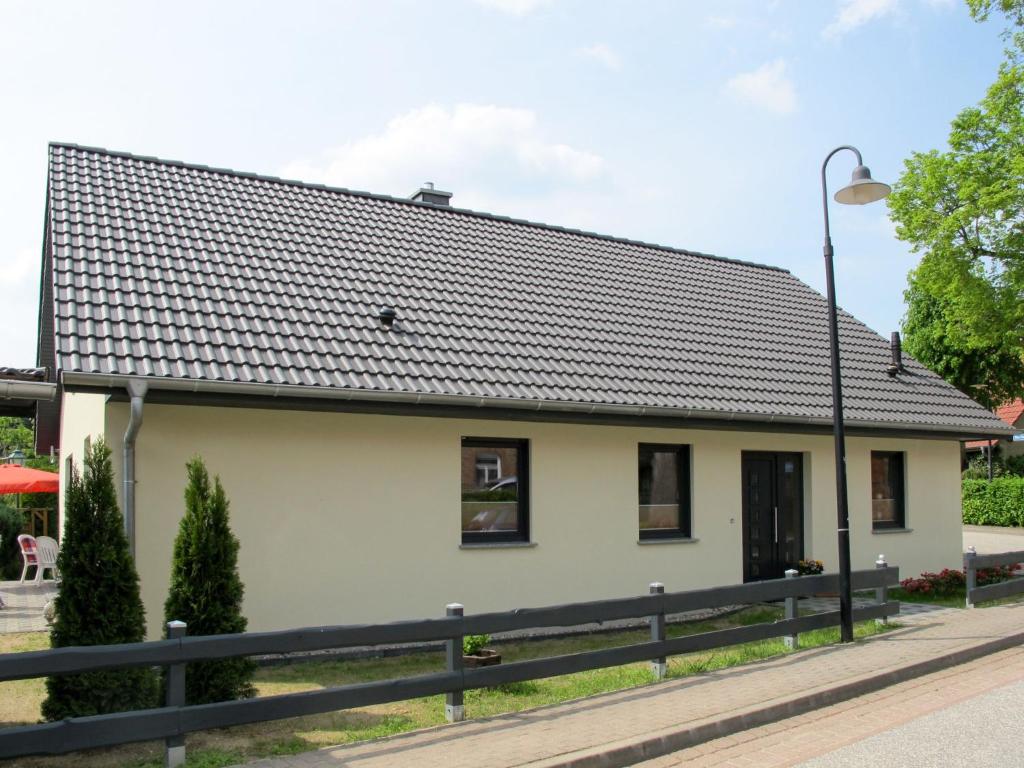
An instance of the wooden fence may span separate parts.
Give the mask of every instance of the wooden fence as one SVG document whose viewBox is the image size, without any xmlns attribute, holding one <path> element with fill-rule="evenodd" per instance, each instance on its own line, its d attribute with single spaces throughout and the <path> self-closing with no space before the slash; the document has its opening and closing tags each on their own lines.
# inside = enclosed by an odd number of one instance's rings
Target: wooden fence
<svg viewBox="0 0 1024 768">
<path fill-rule="evenodd" d="M 1015 551 L 997 554 L 979 555 L 972 548 L 964 554 L 964 568 L 966 580 L 966 604 L 969 609 L 975 607 L 976 603 L 998 599 L 1024 593 L 1024 578 L 1013 578 L 1008 581 L 977 587 L 977 570 L 1003 566 L 1013 566 L 1024 562 L 1024 551 Z"/>
<path fill-rule="evenodd" d="M 184 762 L 184 735 L 190 732 L 321 713 L 446 693 L 446 714 L 450 720 L 463 719 L 462 691 L 650 660 L 663 674 L 665 657 L 783 636 L 792 645 L 799 633 L 839 625 L 839 611 L 796 617 L 796 598 L 839 590 L 838 575 L 832 574 L 783 579 L 667 594 L 652 584 L 651 595 L 463 616 L 461 605 L 449 605 L 445 617 L 371 625 L 329 626 L 273 632 L 188 637 L 182 622 L 170 622 L 166 640 L 119 645 L 76 647 L 0 655 L 0 681 L 132 667 L 167 667 L 168 679 L 165 707 L 0 729 L 0 758 L 64 753 L 90 748 L 161 739 L 167 744 L 169 766 Z M 439 673 L 267 697 L 192 706 L 184 705 L 184 678 L 186 662 L 257 655 L 304 652 L 351 647 L 440 641 L 446 641 L 447 670 Z M 623 646 L 471 669 L 462 667 L 462 636 L 547 628 L 638 618 L 649 620 L 651 640 Z M 701 609 L 786 600 L 787 619 L 667 639 L 664 616 Z M 884 619 L 899 612 L 899 603 L 887 601 L 886 589 L 899 583 L 899 569 L 880 563 L 876 569 L 852 573 L 854 590 L 876 589 L 876 602 L 853 612 L 855 620 Z"/>
</svg>

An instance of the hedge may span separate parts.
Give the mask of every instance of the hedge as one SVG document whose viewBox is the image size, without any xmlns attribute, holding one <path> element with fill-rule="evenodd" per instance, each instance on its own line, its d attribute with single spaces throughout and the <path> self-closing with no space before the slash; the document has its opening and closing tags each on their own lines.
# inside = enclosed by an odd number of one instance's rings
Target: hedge
<svg viewBox="0 0 1024 768">
<path fill-rule="evenodd" d="M 963 522 L 969 524 L 1003 526 L 1024 526 L 1024 477 L 1007 476 L 995 478 L 991 481 L 971 479 L 963 481 L 962 506 Z"/>
</svg>

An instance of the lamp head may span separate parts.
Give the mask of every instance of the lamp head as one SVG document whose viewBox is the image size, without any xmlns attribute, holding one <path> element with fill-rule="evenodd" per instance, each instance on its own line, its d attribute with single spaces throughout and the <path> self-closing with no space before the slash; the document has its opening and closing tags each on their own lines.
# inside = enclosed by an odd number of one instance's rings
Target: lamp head
<svg viewBox="0 0 1024 768">
<path fill-rule="evenodd" d="M 863 165 L 858 165 L 853 171 L 850 184 L 835 193 L 834 198 L 836 202 L 844 204 L 864 205 L 884 198 L 890 194 L 891 190 L 889 185 L 872 179 L 869 168 Z"/>
</svg>

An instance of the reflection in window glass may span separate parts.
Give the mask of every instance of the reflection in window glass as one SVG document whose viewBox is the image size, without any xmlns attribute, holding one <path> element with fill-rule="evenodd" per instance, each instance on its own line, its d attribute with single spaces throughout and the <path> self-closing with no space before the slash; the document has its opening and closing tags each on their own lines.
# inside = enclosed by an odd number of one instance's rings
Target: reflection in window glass
<svg viewBox="0 0 1024 768">
<path fill-rule="evenodd" d="M 905 526 L 904 491 L 904 454 L 896 452 L 876 452 L 871 452 L 872 512 L 872 523 L 874 528 L 899 528 Z"/>
<path fill-rule="evenodd" d="M 525 506 L 526 472 L 526 441 L 464 438 L 462 443 L 461 510 L 461 525 L 464 542 L 527 540 L 527 523 Z"/>
<path fill-rule="evenodd" d="M 688 446 L 641 444 L 639 448 L 638 467 L 639 495 L 639 529 L 641 538 L 686 537 L 690 535 L 688 500 L 689 496 Z"/>
</svg>

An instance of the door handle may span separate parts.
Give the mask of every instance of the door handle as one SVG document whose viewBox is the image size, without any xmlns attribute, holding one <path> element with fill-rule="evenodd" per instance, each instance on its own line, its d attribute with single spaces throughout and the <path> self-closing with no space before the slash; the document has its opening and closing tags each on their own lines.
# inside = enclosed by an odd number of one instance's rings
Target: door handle
<svg viewBox="0 0 1024 768">
<path fill-rule="evenodd" d="M 774 521 L 774 543 L 778 544 L 778 506 L 773 507 Z"/>
</svg>

